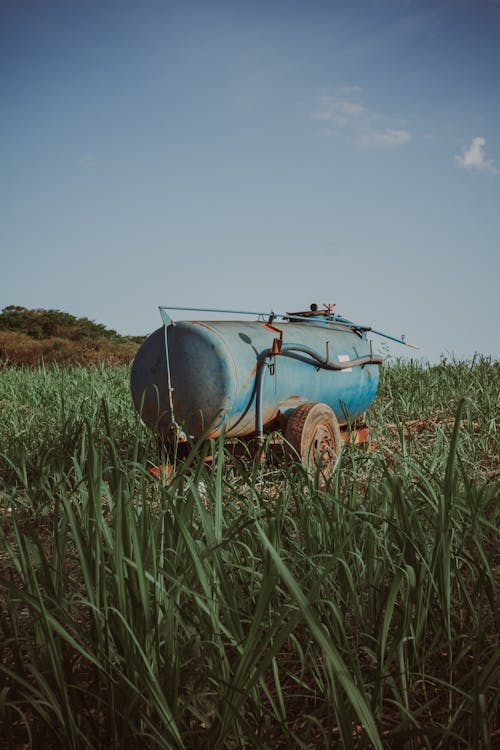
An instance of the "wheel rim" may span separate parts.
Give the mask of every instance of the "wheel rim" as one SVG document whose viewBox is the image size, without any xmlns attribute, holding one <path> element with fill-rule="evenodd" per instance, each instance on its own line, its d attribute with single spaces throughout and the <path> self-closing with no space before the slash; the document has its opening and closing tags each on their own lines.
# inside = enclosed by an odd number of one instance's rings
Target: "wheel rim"
<svg viewBox="0 0 500 750">
<path fill-rule="evenodd" d="M 321 424 L 316 427 L 313 435 L 309 449 L 309 462 L 312 467 L 320 469 L 324 473 L 329 474 L 335 465 L 337 458 L 337 448 L 334 434 L 325 424 Z"/>
</svg>

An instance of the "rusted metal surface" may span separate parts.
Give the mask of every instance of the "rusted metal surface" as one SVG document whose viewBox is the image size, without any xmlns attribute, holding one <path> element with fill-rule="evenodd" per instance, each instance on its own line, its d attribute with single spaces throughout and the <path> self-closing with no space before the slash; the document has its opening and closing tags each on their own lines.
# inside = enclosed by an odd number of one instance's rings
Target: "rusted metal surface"
<svg viewBox="0 0 500 750">
<path fill-rule="evenodd" d="M 345 428 L 341 430 L 341 437 L 344 442 L 359 445 L 365 447 L 370 447 L 370 441 L 369 428 L 365 425 L 363 426 L 356 426 L 352 429 Z"/>
<path fill-rule="evenodd" d="M 161 480 L 169 484 L 173 477 L 173 469 L 170 463 L 153 466 L 150 466 L 147 470 L 150 476 L 155 479 Z"/>
</svg>

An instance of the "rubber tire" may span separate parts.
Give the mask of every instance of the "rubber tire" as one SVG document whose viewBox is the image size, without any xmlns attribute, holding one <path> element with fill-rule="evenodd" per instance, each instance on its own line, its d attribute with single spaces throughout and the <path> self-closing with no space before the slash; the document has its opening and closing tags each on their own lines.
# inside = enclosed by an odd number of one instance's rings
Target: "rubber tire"
<svg viewBox="0 0 500 750">
<path fill-rule="evenodd" d="M 312 472 L 320 471 L 324 479 L 329 478 L 335 469 L 341 452 L 342 442 L 338 420 L 330 407 L 320 402 L 312 402 L 303 404 L 296 408 L 288 420 L 285 431 L 285 438 L 289 446 L 291 454 L 295 459 L 299 458 L 302 463 Z"/>
</svg>

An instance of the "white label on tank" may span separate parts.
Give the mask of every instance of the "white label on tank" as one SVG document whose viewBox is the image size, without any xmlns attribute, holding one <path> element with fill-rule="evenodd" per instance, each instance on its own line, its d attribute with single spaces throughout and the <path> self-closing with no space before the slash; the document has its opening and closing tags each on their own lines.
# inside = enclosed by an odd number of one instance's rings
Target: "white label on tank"
<svg viewBox="0 0 500 750">
<path fill-rule="evenodd" d="M 350 361 L 350 359 L 349 355 L 345 354 L 339 354 L 338 357 L 339 362 L 346 362 Z M 342 373 L 345 373 L 352 372 L 352 367 L 348 368 L 346 368 L 341 370 Z"/>
</svg>

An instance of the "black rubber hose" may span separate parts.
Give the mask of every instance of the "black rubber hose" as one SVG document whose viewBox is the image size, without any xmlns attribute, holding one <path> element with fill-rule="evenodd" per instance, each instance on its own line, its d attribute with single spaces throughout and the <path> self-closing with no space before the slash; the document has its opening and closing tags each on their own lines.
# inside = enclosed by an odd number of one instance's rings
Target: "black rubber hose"
<svg viewBox="0 0 500 750">
<path fill-rule="evenodd" d="M 298 359 L 305 363 L 318 368 L 334 371 L 341 371 L 356 366 L 362 366 L 370 364 L 383 364 L 384 358 L 380 356 L 369 355 L 357 359 L 344 362 L 335 362 L 325 359 L 317 352 L 313 349 L 305 345 L 295 344 L 283 344 L 279 353 L 273 353 L 273 349 L 268 349 L 261 353 L 259 357 L 256 379 L 256 430 L 258 439 L 263 440 L 262 407 L 262 395 L 266 360 L 278 356 L 287 356 Z M 293 357 L 297 353 L 307 354 L 313 361 L 300 357 Z"/>
</svg>

